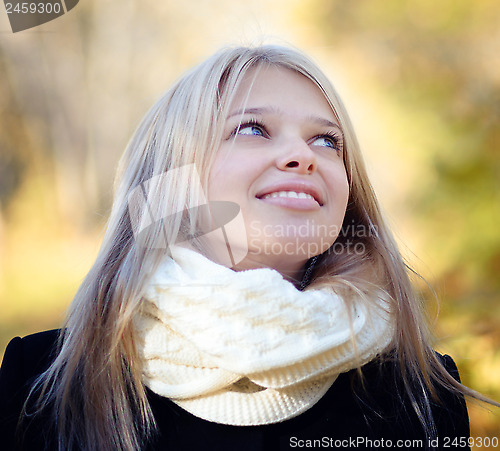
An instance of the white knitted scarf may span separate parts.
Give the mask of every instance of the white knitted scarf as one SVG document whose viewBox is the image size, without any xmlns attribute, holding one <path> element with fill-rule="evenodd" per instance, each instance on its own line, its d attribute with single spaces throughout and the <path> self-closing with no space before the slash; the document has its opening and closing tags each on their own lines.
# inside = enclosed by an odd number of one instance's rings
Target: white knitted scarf
<svg viewBox="0 0 500 451">
<path fill-rule="evenodd" d="M 214 422 L 232 425 L 258 425 L 279 422 L 296 416 L 313 406 L 329 389 L 339 374 L 368 362 L 385 349 L 392 339 L 393 331 L 387 304 L 379 298 L 369 306 L 360 302 L 349 312 L 341 297 L 328 289 L 299 291 L 274 269 L 259 269 L 237 272 L 215 263 L 194 251 L 178 247 L 172 250 L 173 259 L 166 259 L 154 275 L 144 297 L 143 307 L 135 319 L 139 354 L 142 358 L 144 383 L 154 392 L 168 398 L 195 416 Z"/>
</svg>

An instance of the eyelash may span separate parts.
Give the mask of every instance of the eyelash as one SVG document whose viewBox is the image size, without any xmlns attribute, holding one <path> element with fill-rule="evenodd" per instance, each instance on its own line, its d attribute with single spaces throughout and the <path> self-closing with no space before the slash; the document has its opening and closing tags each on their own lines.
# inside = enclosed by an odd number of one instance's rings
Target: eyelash
<svg viewBox="0 0 500 451">
<path fill-rule="evenodd" d="M 343 148 L 343 141 L 340 135 L 337 133 L 330 131 L 329 132 L 319 135 L 313 139 L 324 138 L 326 138 L 330 139 L 333 143 L 335 151 L 342 152 Z"/>
<path fill-rule="evenodd" d="M 237 126 L 231 134 L 230 137 L 235 137 L 241 129 L 248 127 L 256 127 L 260 128 L 264 136 L 268 135 L 265 125 L 256 118 L 253 118 Z M 334 148 L 337 152 L 341 153 L 343 150 L 343 141 L 340 135 L 332 131 L 330 131 L 323 134 L 315 136 L 313 139 L 313 141 L 320 138 L 325 138 L 329 139 L 333 142 Z"/>
<path fill-rule="evenodd" d="M 237 126 L 231 134 L 230 137 L 233 137 L 237 135 L 239 131 L 247 127 L 256 127 L 260 128 L 264 135 L 268 135 L 266 128 L 262 122 L 261 122 L 257 119 L 250 119 L 250 120 Z"/>
</svg>

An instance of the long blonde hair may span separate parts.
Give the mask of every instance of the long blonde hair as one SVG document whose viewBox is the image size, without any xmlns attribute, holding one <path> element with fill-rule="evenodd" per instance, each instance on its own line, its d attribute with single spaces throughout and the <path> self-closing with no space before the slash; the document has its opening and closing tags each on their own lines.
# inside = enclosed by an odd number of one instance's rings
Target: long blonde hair
<svg viewBox="0 0 500 451">
<path fill-rule="evenodd" d="M 152 222 L 137 241 L 131 219 L 129 197 L 136 187 L 142 186 L 146 197 L 155 194 L 159 211 L 180 211 L 188 205 L 198 204 L 200 194 L 192 180 L 174 173 L 165 186 L 150 181 L 157 176 L 194 163 L 205 187 L 212 160 L 219 147 L 230 103 L 241 81 L 249 69 L 261 65 L 278 65 L 300 73 L 314 82 L 325 95 L 344 133 L 345 165 L 350 185 L 350 198 L 344 222 L 344 232 L 349 227 L 362 227 L 369 232 L 355 237 L 363 252 L 341 252 L 346 246 L 346 234 L 341 233 L 336 242 L 336 251 L 323 254 L 310 286 L 328 284 L 369 293 L 371 289 L 383 290 L 390 295 L 397 330 L 393 345 L 401 363 L 401 369 L 411 396 L 415 382 L 432 394 L 435 381 L 453 390 L 474 395 L 450 376 L 432 350 L 420 303 L 413 291 L 405 264 L 389 229 L 384 221 L 375 195 L 368 179 L 354 131 L 342 102 L 326 77 L 309 59 L 297 51 L 277 46 L 262 46 L 255 48 L 230 48 L 222 50 L 189 72 L 161 97 L 145 116 L 128 145 L 120 163 L 114 201 L 103 243 L 95 263 L 79 289 L 71 306 L 59 342 L 59 353 L 49 368 L 39 379 L 31 394 L 39 393 L 38 408 L 51 408 L 56 423 L 60 449 L 78 448 L 106 450 L 137 450 L 154 430 L 154 421 L 141 378 L 141 369 L 136 351 L 133 318 L 141 303 L 141 297 L 149 278 L 165 255 L 164 242 L 174 242 L 177 236 L 183 233 L 181 220 Z M 415 408 L 424 425 L 432 424 L 429 400 L 425 397 Z M 133 213 L 146 222 L 147 212 L 139 210 Z"/>
</svg>

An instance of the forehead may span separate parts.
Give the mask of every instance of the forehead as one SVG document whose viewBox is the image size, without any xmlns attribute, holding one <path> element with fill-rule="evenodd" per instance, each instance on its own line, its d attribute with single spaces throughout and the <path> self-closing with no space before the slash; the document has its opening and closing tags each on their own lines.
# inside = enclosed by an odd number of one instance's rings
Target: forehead
<svg viewBox="0 0 500 451">
<path fill-rule="evenodd" d="M 230 112 L 260 108 L 271 110 L 279 109 L 284 113 L 303 116 L 318 116 L 336 123 L 335 115 L 327 99 L 319 87 L 305 76 L 293 70 L 275 65 L 262 65 L 250 69 L 244 76 L 239 86 L 231 105 Z"/>
</svg>

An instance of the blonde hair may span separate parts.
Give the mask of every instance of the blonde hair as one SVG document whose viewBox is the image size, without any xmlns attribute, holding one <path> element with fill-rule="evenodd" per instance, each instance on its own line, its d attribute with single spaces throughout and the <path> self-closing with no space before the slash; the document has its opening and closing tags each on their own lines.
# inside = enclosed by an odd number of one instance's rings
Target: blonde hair
<svg viewBox="0 0 500 451">
<path fill-rule="evenodd" d="M 325 75 L 306 57 L 296 50 L 275 46 L 263 46 L 255 48 L 231 48 L 222 50 L 189 72 L 161 97 L 145 116 L 127 147 L 120 163 L 114 201 L 103 243 L 95 263 L 75 296 L 59 341 L 59 354 L 31 391 L 39 394 L 38 409 L 50 408 L 57 425 L 60 449 L 70 449 L 83 445 L 84 449 L 117 450 L 137 450 L 154 430 L 154 421 L 141 378 L 141 369 L 136 351 L 133 318 L 140 305 L 142 293 L 150 277 L 165 254 L 164 242 L 174 242 L 186 226 L 181 219 L 154 222 L 142 231 L 141 240 L 137 240 L 131 220 L 129 198 L 134 189 L 142 185 L 146 198 L 154 193 L 159 211 L 181 211 L 185 206 L 198 204 L 200 193 L 192 180 L 175 173 L 166 184 L 154 183 L 156 176 L 193 163 L 198 169 L 202 183 L 206 185 L 212 160 L 219 147 L 231 100 L 248 70 L 259 65 L 278 65 L 302 74 L 316 84 L 328 100 L 344 134 L 345 165 L 350 186 L 350 198 L 343 226 L 361 226 L 370 232 L 356 238 L 365 251 L 353 253 L 339 251 L 345 244 L 345 233 L 337 238 L 337 251 L 323 254 L 313 276 L 311 287 L 327 284 L 365 293 L 383 290 L 390 295 L 397 330 L 393 345 L 399 359 L 407 389 L 413 400 L 418 399 L 416 410 L 423 424 L 432 429 L 429 398 L 413 395 L 418 391 L 433 393 L 435 381 L 449 389 L 476 396 L 450 376 L 432 350 L 420 303 L 413 292 L 406 267 L 391 233 L 384 220 L 367 174 L 353 129 L 343 104 Z M 139 208 L 133 214 L 146 224 L 148 212 Z"/>
</svg>

